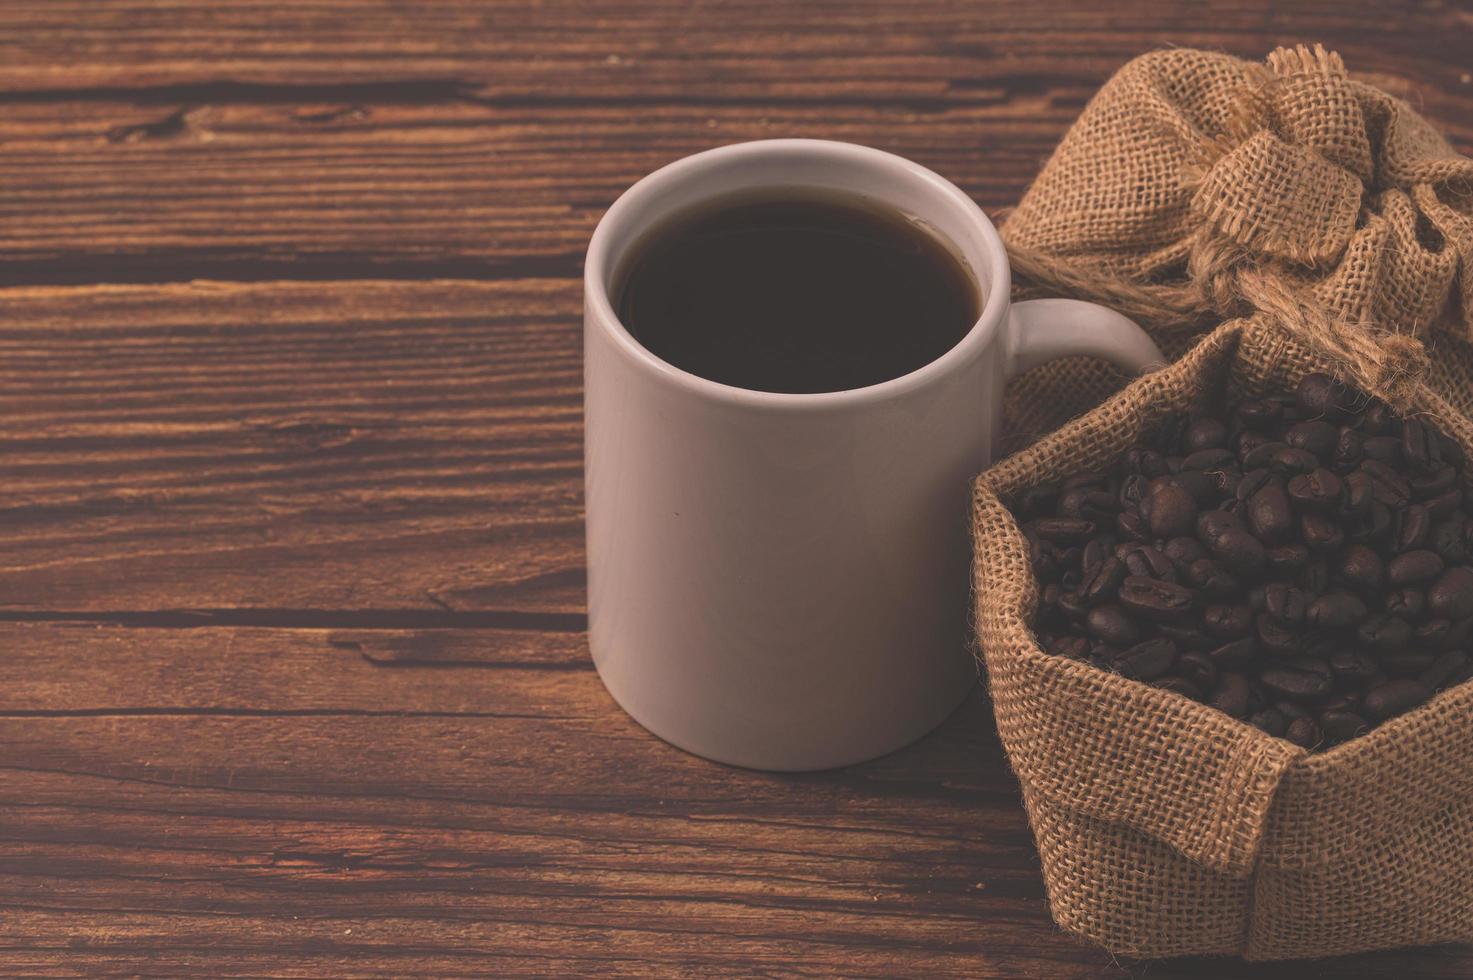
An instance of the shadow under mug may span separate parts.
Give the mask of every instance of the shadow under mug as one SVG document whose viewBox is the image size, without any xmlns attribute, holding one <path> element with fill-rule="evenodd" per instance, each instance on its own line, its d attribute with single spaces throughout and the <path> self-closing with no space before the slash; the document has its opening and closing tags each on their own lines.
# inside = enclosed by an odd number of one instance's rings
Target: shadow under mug
<svg viewBox="0 0 1473 980">
<path fill-rule="evenodd" d="M 1010 274 L 1004 247 L 988 217 L 956 186 L 913 162 L 869 147 L 795 138 L 730 145 L 684 158 L 641 179 L 612 205 L 592 236 L 585 267 L 585 460 L 590 647 L 597 668 L 611 695 L 643 726 L 674 745 L 714 760 L 758 769 L 811 771 L 859 762 L 904 746 L 938 725 L 977 683 L 968 626 L 969 482 L 994 459 L 1004 383 L 1010 376 L 1055 357 L 1088 353 L 1135 372 L 1162 360 L 1156 346 L 1134 323 L 1102 307 L 1066 299 L 1010 303 Z M 952 246 L 982 290 L 982 312 L 970 331 L 947 353 L 909 374 L 859 389 L 812 394 L 774 393 L 730 387 L 677 369 L 642 347 L 616 316 L 610 298 L 623 256 L 646 232 L 677 212 L 732 193 L 777 188 L 834 190 L 887 206 L 929 226 Z"/>
</svg>

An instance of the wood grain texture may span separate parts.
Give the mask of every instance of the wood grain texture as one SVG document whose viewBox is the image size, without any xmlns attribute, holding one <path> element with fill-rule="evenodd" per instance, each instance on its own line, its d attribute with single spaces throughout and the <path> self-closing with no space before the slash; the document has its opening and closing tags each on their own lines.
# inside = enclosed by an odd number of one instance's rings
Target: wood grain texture
<svg viewBox="0 0 1473 980">
<path fill-rule="evenodd" d="M 506 2 L 53 0 L 0 4 L 0 976 L 278 976 L 735 975 L 1242 978 L 1239 961 L 1123 963 L 1059 934 L 1050 921 L 1024 815 L 980 692 L 932 736 L 883 760 L 833 773 L 787 776 L 732 770 L 683 755 L 645 733 L 610 702 L 586 656 L 581 515 L 579 255 L 600 213 L 625 185 L 662 163 L 706 146 L 776 135 L 844 138 L 901 152 L 951 177 L 993 213 L 1011 206 L 1095 88 L 1130 56 L 1173 43 L 1260 57 L 1277 44 L 1321 40 L 1416 104 L 1464 150 L 1473 149 L 1473 12 L 1466 3 L 1070 2 Z M 1452 947 L 1251 969 L 1254 977 L 1470 977 L 1473 949 Z"/>
<path fill-rule="evenodd" d="M 194 284 L 76 289 L 23 289 L 0 293 L 0 522 L 0 611 L 312 610 L 444 612 L 494 609 L 582 615 L 580 287 L 570 281 Z"/>
<path fill-rule="evenodd" d="M 1195 44 L 1259 59 L 1276 44 L 1319 39 L 1339 48 L 1354 69 L 1382 73 L 1465 148 L 1473 148 L 1473 86 L 1465 53 L 1473 47 L 1473 14 L 1455 5 L 1392 4 L 1273 7 L 1222 3 L 1141 12 L 1111 4 L 1028 3 L 605 5 L 255 3 L 226 9 L 68 2 L 0 9 L 0 282 L 164 282 L 191 278 L 274 279 L 573 276 L 596 218 L 623 187 L 663 163 L 714 144 L 781 135 L 846 139 L 893 150 L 939 170 L 994 212 L 1013 203 L 1094 89 L 1130 56 L 1167 44 Z"/>
<path fill-rule="evenodd" d="M 877 762 L 824 775 L 768 775 L 701 763 L 650 737 L 612 705 L 582 653 L 582 634 L 485 630 L 154 629 L 74 624 L 12 624 L 0 633 L 0 908 L 0 969 L 9 975 L 114 969 L 160 975 L 253 973 L 296 976 L 509 973 L 925 975 L 1020 977 L 1241 977 L 1234 961 L 1126 965 L 1058 935 L 1047 919 L 1032 845 L 1012 778 L 977 697 L 924 742 Z M 1326 977 L 1466 976 L 1468 957 L 1439 949 L 1350 958 L 1318 967 Z M 1254 977 L 1304 977 L 1303 966 L 1255 967 Z"/>
</svg>

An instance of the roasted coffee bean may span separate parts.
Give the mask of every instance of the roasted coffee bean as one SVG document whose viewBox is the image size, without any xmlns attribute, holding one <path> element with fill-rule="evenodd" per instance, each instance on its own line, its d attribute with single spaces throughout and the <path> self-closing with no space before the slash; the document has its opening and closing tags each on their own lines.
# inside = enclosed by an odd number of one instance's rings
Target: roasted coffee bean
<svg viewBox="0 0 1473 980">
<path fill-rule="evenodd" d="M 1307 450 L 1295 447 L 1285 447 L 1274 452 L 1268 462 L 1269 470 L 1287 478 L 1297 474 L 1308 473 L 1320 466 L 1320 458 Z"/>
<path fill-rule="evenodd" d="M 1393 509 L 1405 506 L 1411 500 L 1411 489 L 1408 480 L 1388 464 L 1376 459 L 1367 459 L 1360 468 L 1360 472 L 1365 473 L 1369 480 L 1372 495 L 1375 500 Z"/>
<path fill-rule="evenodd" d="M 1202 471 L 1217 468 L 1236 463 L 1237 458 L 1235 453 L 1224 447 L 1212 447 L 1198 450 L 1190 453 L 1182 459 L 1182 472 L 1195 471 Z"/>
<path fill-rule="evenodd" d="M 1326 468 L 1318 468 L 1307 474 L 1300 474 L 1291 478 L 1287 485 L 1287 495 L 1292 502 L 1299 507 L 1312 510 L 1330 512 L 1338 508 L 1344 491 L 1344 483 L 1336 474 Z"/>
<path fill-rule="evenodd" d="M 1295 401 L 1304 418 L 1322 418 L 1338 420 L 1344 417 L 1348 396 L 1346 389 L 1326 374 L 1316 372 L 1306 375 L 1297 386 L 1295 393 Z"/>
<path fill-rule="evenodd" d="M 1413 632 L 1413 642 L 1420 646 L 1436 651 L 1440 651 L 1462 646 L 1473 631 L 1473 619 L 1459 620 L 1451 620 L 1439 617 L 1427 620 L 1415 626 Z"/>
<path fill-rule="evenodd" d="M 1140 474 L 1149 478 L 1160 475 L 1165 473 L 1164 459 L 1161 453 L 1153 449 L 1143 448 L 1136 448 L 1127 452 L 1125 459 L 1126 465 L 1131 472 Z"/>
<path fill-rule="evenodd" d="M 1330 462 L 1337 443 L 1339 434 L 1336 427 L 1320 419 L 1312 419 L 1294 424 L 1285 432 L 1284 441 L 1288 446 L 1308 451 L 1324 462 Z"/>
<path fill-rule="evenodd" d="M 1137 544 L 1124 551 L 1121 557 L 1125 564 L 1129 574 L 1161 579 L 1172 582 L 1176 581 L 1175 565 L 1164 552 L 1150 545 Z"/>
<path fill-rule="evenodd" d="M 1201 701 L 1204 695 L 1204 691 L 1188 679 L 1177 675 L 1168 675 L 1159 678 L 1152 682 L 1152 687 L 1176 693 L 1195 701 Z"/>
<path fill-rule="evenodd" d="M 1180 574 L 1185 576 L 1187 571 L 1194 562 L 1208 557 L 1206 549 L 1194 537 L 1180 536 L 1167 540 L 1161 550 L 1172 562 Z"/>
<path fill-rule="evenodd" d="M 1343 518 L 1362 518 L 1369 515 L 1375 502 L 1371 492 L 1370 480 L 1365 473 L 1358 470 L 1345 476 L 1343 480 L 1344 486 L 1340 503 L 1337 511 Z"/>
<path fill-rule="evenodd" d="M 1279 418 L 1281 409 L 1277 403 L 1262 400 L 1250 399 L 1240 402 L 1237 409 L 1238 417 L 1244 425 L 1254 428 L 1266 427 Z"/>
<path fill-rule="evenodd" d="M 1302 590 L 1282 582 L 1277 582 L 1266 586 L 1264 591 L 1265 609 L 1267 613 L 1286 623 L 1297 625 L 1305 622 L 1309 604 L 1309 598 Z"/>
<path fill-rule="evenodd" d="M 1447 685 L 1466 670 L 1470 663 L 1470 656 L 1462 650 L 1449 650 L 1439 655 L 1421 674 L 1418 679 L 1428 687 L 1437 690 Z"/>
<path fill-rule="evenodd" d="M 1168 457 L 1177 452 L 1182 440 L 1183 435 L 1189 423 L 1188 416 L 1179 414 L 1173 414 L 1167 416 L 1160 424 L 1154 435 L 1154 442 L 1157 448 Z"/>
<path fill-rule="evenodd" d="M 1089 634 L 1099 640 L 1120 647 L 1129 647 L 1141 639 L 1141 631 L 1121 605 L 1110 603 L 1091 608 L 1085 618 L 1085 624 Z"/>
<path fill-rule="evenodd" d="M 1115 518 L 1115 528 L 1123 537 L 1140 542 L 1146 542 L 1151 540 L 1150 530 L 1145 520 L 1136 510 L 1120 511 Z"/>
<path fill-rule="evenodd" d="M 1346 540 L 1346 533 L 1342 526 L 1332 518 L 1325 515 L 1310 512 L 1303 514 L 1299 518 L 1300 533 L 1305 543 L 1312 551 L 1325 552 L 1333 552 L 1343 546 Z"/>
<path fill-rule="evenodd" d="M 1213 540 L 1222 533 L 1232 529 L 1239 529 L 1243 526 L 1241 518 L 1235 514 L 1221 510 L 1199 512 L 1196 530 L 1198 539 L 1210 549 Z"/>
<path fill-rule="evenodd" d="M 1265 555 L 1267 572 L 1271 575 L 1287 578 L 1304 569 L 1310 559 L 1309 549 L 1301 544 L 1280 545 L 1266 549 Z"/>
<path fill-rule="evenodd" d="M 1059 486 L 1020 493 L 1017 499 L 1030 562 L 1040 579 L 1036 631 L 1042 648 L 1215 706 L 1311 751 L 1339 744 L 1450 686 L 1473 680 L 1473 488 L 1464 482 L 1464 451 L 1423 419 L 1405 422 L 1383 404 L 1317 375 L 1291 395 L 1271 394 L 1218 411 L 1213 405 L 1178 414 L 1106 471 L 1070 477 Z"/>
<path fill-rule="evenodd" d="M 1203 614 L 1203 622 L 1207 631 L 1214 636 L 1225 639 L 1231 639 L 1250 636 L 1254 629 L 1254 612 L 1247 604 L 1215 604 L 1207 607 Z"/>
<path fill-rule="evenodd" d="M 1444 462 L 1456 468 L 1462 468 L 1466 462 L 1466 457 L 1463 448 L 1457 441 L 1443 433 L 1437 433 L 1442 458 Z"/>
<path fill-rule="evenodd" d="M 1427 590 L 1428 608 L 1434 616 L 1457 620 L 1473 617 L 1473 568 L 1460 565 L 1447 570 Z"/>
<path fill-rule="evenodd" d="M 1119 508 L 1116 495 L 1096 487 L 1075 487 L 1064 491 L 1060 496 L 1059 509 L 1064 517 L 1098 523 L 1107 523 L 1113 520 Z"/>
<path fill-rule="evenodd" d="M 1300 649 L 1300 641 L 1298 631 L 1278 618 L 1266 613 L 1258 615 L 1255 619 L 1255 629 L 1257 638 L 1261 648 L 1272 656 L 1282 657 L 1294 654 Z"/>
<path fill-rule="evenodd" d="M 1292 743 L 1307 749 L 1312 749 L 1321 742 L 1323 737 L 1317 724 L 1310 717 L 1300 717 L 1291 720 L 1283 737 Z"/>
<path fill-rule="evenodd" d="M 1096 605 L 1114 598 L 1121 583 L 1126 576 L 1127 571 L 1125 563 L 1112 556 L 1098 564 L 1091 575 L 1086 578 L 1079 590 L 1080 597 L 1087 605 Z"/>
<path fill-rule="evenodd" d="M 1257 642 L 1252 636 L 1233 640 L 1211 649 L 1207 655 L 1220 670 L 1236 670 L 1245 667 L 1258 655 Z"/>
<path fill-rule="evenodd" d="M 1419 680 L 1407 679 L 1396 679 L 1387 682 L 1368 692 L 1365 697 L 1364 706 L 1367 716 L 1376 721 L 1382 721 L 1401 714 L 1425 702 L 1431 695 L 1431 690 Z"/>
<path fill-rule="evenodd" d="M 1276 478 L 1269 481 L 1247 501 L 1246 510 L 1247 524 L 1263 543 L 1271 543 L 1281 540 L 1294 529 L 1294 516 L 1283 481 Z"/>
<path fill-rule="evenodd" d="M 1092 603 L 1078 591 L 1063 591 L 1060 595 L 1056 604 L 1059 611 L 1072 620 L 1078 621 L 1086 616 Z"/>
<path fill-rule="evenodd" d="M 1244 501 L 1248 500 L 1274 478 L 1272 473 L 1266 468 L 1258 468 L 1245 472 L 1236 487 L 1233 494 L 1236 499 Z"/>
<path fill-rule="evenodd" d="M 1237 487 L 1243 476 L 1235 464 L 1230 466 L 1206 469 L 1202 471 L 1212 487 L 1213 492 L 1207 499 L 1198 499 L 1199 505 L 1208 506 L 1213 504 L 1221 497 L 1234 498 Z"/>
<path fill-rule="evenodd" d="M 1441 466 L 1425 473 L 1411 476 L 1409 483 L 1413 497 L 1418 500 L 1429 500 L 1443 494 L 1453 487 L 1457 477 L 1456 470 L 1450 466 Z"/>
<path fill-rule="evenodd" d="M 1334 677 L 1330 666 L 1320 659 L 1307 657 L 1296 657 L 1284 663 L 1268 667 L 1260 673 L 1259 678 L 1265 689 L 1278 696 L 1296 700 L 1316 700 L 1329 694 L 1333 690 Z"/>
<path fill-rule="evenodd" d="M 1274 702 L 1271 706 L 1291 720 L 1299 718 L 1311 718 L 1312 714 L 1309 709 L 1296 702 L 1282 699 Z"/>
<path fill-rule="evenodd" d="M 1231 571 L 1243 574 L 1254 574 L 1262 570 L 1266 562 L 1265 546 L 1242 526 L 1233 526 L 1225 529 L 1205 543 L 1212 555 Z"/>
<path fill-rule="evenodd" d="M 1105 560 L 1112 556 L 1112 551 L 1114 544 L 1113 539 L 1107 535 L 1101 535 L 1094 538 L 1085 545 L 1081 555 L 1081 569 L 1087 576 Z"/>
<path fill-rule="evenodd" d="M 1418 677 L 1432 666 L 1437 658 L 1436 654 L 1429 652 L 1420 652 L 1404 651 L 1383 656 L 1379 663 L 1381 670 L 1390 677 Z"/>
<path fill-rule="evenodd" d="M 1143 511 L 1153 535 L 1158 538 L 1169 538 L 1190 534 L 1195 528 L 1198 510 L 1196 500 L 1188 491 L 1178 486 L 1162 486 L 1153 491 L 1143 502 Z"/>
<path fill-rule="evenodd" d="M 1112 662 L 1112 667 L 1123 676 L 1138 680 L 1150 680 L 1168 672 L 1175 661 L 1177 653 L 1175 646 L 1170 640 L 1158 637 L 1138 643 L 1122 651 Z"/>
<path fill-rule="evenodd" d="M 1250 687 L 1246 676 L 1241 673 L 1229 671 L 1221 674 L 1218 685 L 1212 696 L 1210 704 L 1233 718 L 1242 718 L 1247 711 L 1250 695 Z"/>
<path fill-rule="evenodd" d="M 1409 644 L 1412 638 L 1412 628 L 1408 622 L 1398 617 L 1380 614 L 1370 616 L 1357 627 L 1356 634 L 1360 643 L 1365 649 L 1373 651 L 1395 651 Z"/>
<path fill-rule="evenodd" d="M 1362 544 L 1351 544 L 1336 558 L 1335 577 L 1351 587 L 1371 592 L 1379 591 L 1383 585 L 1385 572 L 1383 561 L 1374 549 Z"/>
<path fill-rule="evenodd" d="M 1191 420 L 1183 432 L 1182 441 L 1183 446 L 1188 452 L 1192 452 L 1226 446 L 1228 431 L 1226 425 L 1218 419 L 1210 416 L 1200 416 Z"/>
<path fill-rule="evenodd" d="M 1248 719 L 1249 723 L 1270 735 L 1281 738 L 1286 732 L 1290 722 L 1288 718 L 1276 709 L 1272 708 L 1267 708 L 1251 715 Z"/>
<path fill-rule="evenodd" d="M 1136 508 L 1149 492 L 1150 484 L 1150 479 L 1138 473 L 1133 473 L 1126 476 L 1122 481 L 1116 497 L 1117 503 L 1121 509 Z"/>
<path fill-rule="evenodd" d="M 1403 587 L 1387 594 L 1383 604 L 1386 613 L 1411 621 L 1419 620 L 1425 613 L 1427 609 L 1426 593 L 1414 587 Z"/>
<path fill-rule="evenodd" d="M 1340 709 L 1334 710 L 1326 710 L 1321 712 L 1318 717 L 1319 727 L 1326 741 L 1333 745 L 1352 739 L 1369 730 L 1370 725 L 1363 716 L 1353 711 Z"/>
<path fill-rule="evenodd" d="M 1393 514 L 1391 548 L 1399 553 L 1422 549 L 1427 544 L 1430 537 L 1432 525 L 1431 518 L 1427 508 L 1419 504 L 1413 504 Z"/>
<path fill-rule="evenodd" d="M 1051 485 L 1042 485 L 1025 489 L 1018 495 L 1016 507 L 1022 517 L 1031 517 L 1037 515 L 1044 515 L 1051 511 L 1058 499 L 1059 493 L 1058 487 Z"/>
<path fill-rule="evenodd" d="M 1160 621 L 1155 626 L 1157 634 L 1171 639 L 1181 649 L 1205 650 L 1217 642 L 1201 629 L 1187 622 Z"/>
<path fill-rule="evenodd" d="M 1353 650 L 1343 650 L 1329 656 L 1328 662 L 1338 682 L 1350 685 L 1362 685 L 1375 677 L 1379 669 L 1376 660 L 1364 652 Z"/>
<path fill-rule="evenodd" d="M 1195 561 L 1188 568 L 1187 581 L 1198 588 L 1206 595 L 1212 597 L 1221 597 L 1234 595 L 1241 591 L 1241 581 L 1216 560 L 1208 558 Z"/>
<path fill-rule="evenodd" d="M 1401 455 L 1402 447 L 1399 439 L 1392 436 L 1374 436 L 1364 440 L 1362 444 L 1363 456 L 1368 460 L 1376 460 L 1389 465 L 1400 465 L 1402 461 Z"/>
<path fill-rule="evenodd" d="M 1279 441 L 1270 441 L 1253 444 L 1245 450 L 1240 444 L 1239 459 L 1245 472 L 1259 468 L 1268 468 L 1275 455 L 1282 450 L 1289 449 L 1286 443 Z"/>
<path fill-rule="evenodd" d="M 1430 445 L 1427 432 L 1420 422 L 1414 419 L 1406 419 L 1402 421 L 1401 436 L 1403 457 L 1408 464 L 1419 469 L 1425 469 L 1433 463 L 1432 453 L 1436 443 L 1434 437 Z"/>
<path fill-rule="evenodd" d="M 1314 555 L 1295 578 L 1299 587 L 1309 595 L 1315 596 L 1325 593 L 1331 586 L 1331 576 L 1328 558 L 1323 555 Z"/>
<path fill-rule="evenodd" d="M 1380 502 L 1372 501 L 1369 513 L 1363 518 L 1354 521 L 1346 536 L 1349 540 L 1359 543 L 1367 543 L 1379 548 L 1384 548 L 1389 540 L 1392 527 L 1391 510 Z"/>
<path fill-rule="evenodd" d="M 1457 517 L 1452 517 L 1436 525 L 1430 537 L 1430 546 L 1449 566 L 1463 563 L 1468 557 L 1465 521 Z"/>
<path fill-rule="evenodd" d="M 1332 464 L 1334 468 L 1342 473 L 1349 471 L 1359 464 L 1364 457 L 1364 437 L 1357 431 L 1348 427 L 1340 429 L 1332 458 Z"/>
<path fill-rule="evenodd" d="M 1462 494 L 1460 490 L 1453 488 L 1426 500 L 1424 504 L 1430 516 L 1435 524 L 1452 519 L 1460 506 Z"/>
<path fill-rule="evenodd" d="M 1217 642 L 1204 631 L 1186 620 L 1163 620 L 1155 624 L 1156 635 L 1166 638 L 1177 645 L 1177 650 L 1207 650 Z"/>
<path fill-rule="evenodd" d="M 1327 628 L 1345 628 L 1353 626 L 1365 619 L 1368 614 L 1368 609 L 1362 600 L 1356 596 L 1346 592 L 1337 592 L 1323 595 L 1311 602 L 1307 608 L 1306 621 L 1312 625 Z"/>
<path fill-rule="evenodd" d="M 1044 539 L 1057 544 L 1068 544 L 1083 543 L 1096 532 L 1096 526 L 1092 521 L 1074 518 L 1043 518 L 1034 522 L 1034 528 L 1037 534 Z"/>
<path fill-rule="evenodd" d="M 1108 485 L 1108 477 L 1104 474 L 1096 471 L 1077 474 L 1064 479 L 1061 484 L 1061 489 L 1067 491 L 1081 488 L 1098 489 Z"/>
<path fill-rule="evenodd" d="M 1435 579 L 1444 572 L 1445 564 L 1440 556 L 1432 550 L 1420 549 L 1400 554 L 1391 559 L 1387 565 L 1387 576 L 1390 583 L 1397 586 L 1411 585 Z"/>
<path fill-rule="evenodd" d="M 1173 668 L 1174 672 L 1188 679 L 1200 690 L 1210 690 L 1216 686 L 1219 672 L 1216 664 L 1209 655 L 1200 651 L 1189 650 L 1180 653 Z"/>
<path fill-rule="evenodd" d="M 1138 575 L 1132 575 L 1125 578 L 1118 591 L 1119 601 L 1126 609 L 1152 619 L 1170 619 L 1178 617 L 1190 611 L 1195 603 L 1195 595 L 1191 589 L 1174 583 Z"/>
<path fill-rule="evenodd" d="M 1090 652 L 1090 645 L 1086 639 L 1077 635 L 1066 635 L 1056 639 L 1048 648 L 1050 653 L 1070 659 L 1082 661 L 1087 660 Z"/>
</svg>

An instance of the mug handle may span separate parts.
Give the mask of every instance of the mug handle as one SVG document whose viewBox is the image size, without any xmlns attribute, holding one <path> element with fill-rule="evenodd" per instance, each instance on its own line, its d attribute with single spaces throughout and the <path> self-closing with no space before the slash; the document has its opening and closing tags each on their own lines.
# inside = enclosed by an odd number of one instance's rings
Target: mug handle
<svg viewBox="0 0 1473 980">
<path fill-rule="evenodd" d="M 1004 374 L 1010 378 L 1055 358 L 1082 355 L 1101 358 L 1130 373 L 1137 374 L 1165 364 L 1165 359 L 1154 341 L 1134 322 L 1121 314 L 1100 305 L 1072 299 L 1052 298 L 1025 301 L 1013 304 L 1009 313 L 1007 357 Z"/>
</svg>

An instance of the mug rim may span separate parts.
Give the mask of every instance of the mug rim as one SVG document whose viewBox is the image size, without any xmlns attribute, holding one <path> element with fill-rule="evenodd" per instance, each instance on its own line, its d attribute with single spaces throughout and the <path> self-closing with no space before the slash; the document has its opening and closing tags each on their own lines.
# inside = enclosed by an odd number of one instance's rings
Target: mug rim
<svg viewBox="0 0 1473 980">
<path fill-rule="evenodd" d="M 712 400 L 731 404 L 802 410 L 839 407 L 887 400 L 920 389 L 949 375 L 985 351 L 997 333 L 1010 297 L 1010 267 L 997 229 L 975 201 L 949 180 L 913 161 L 879 149 L 840 141 L 795 138 L 751 141 L 725 145 L 683 157 L 644 176 L 619 196 L 600 219 L 590 241 L 584 267 L 585 305 L 598 325 L 625 357 L 676 387 Z M 734 386 L 708 379 L 670 364 L 648 349 L 631 334 L 614 311 L 606 286 L 615 256 L 611 241 L 630 219 L 657 199 L 670 180 L 687 179 L 704 169 L 758 156 L 826 157 L 844 163 L 862 163 L 886 171 L 892 179 L 910 182 L 954 207 L 983 242 L 989 267 L 981 270 L 956 241 L 946 241 L 979 285 L 985 272 L 988 289 L 976 321 L 952 347 L 938 357 L 905 374 L 863 387 L 822 392 L 773 392 Z M 883 187 L 866 195 L 882 203 L 890 203 Z"/>
</svg>

